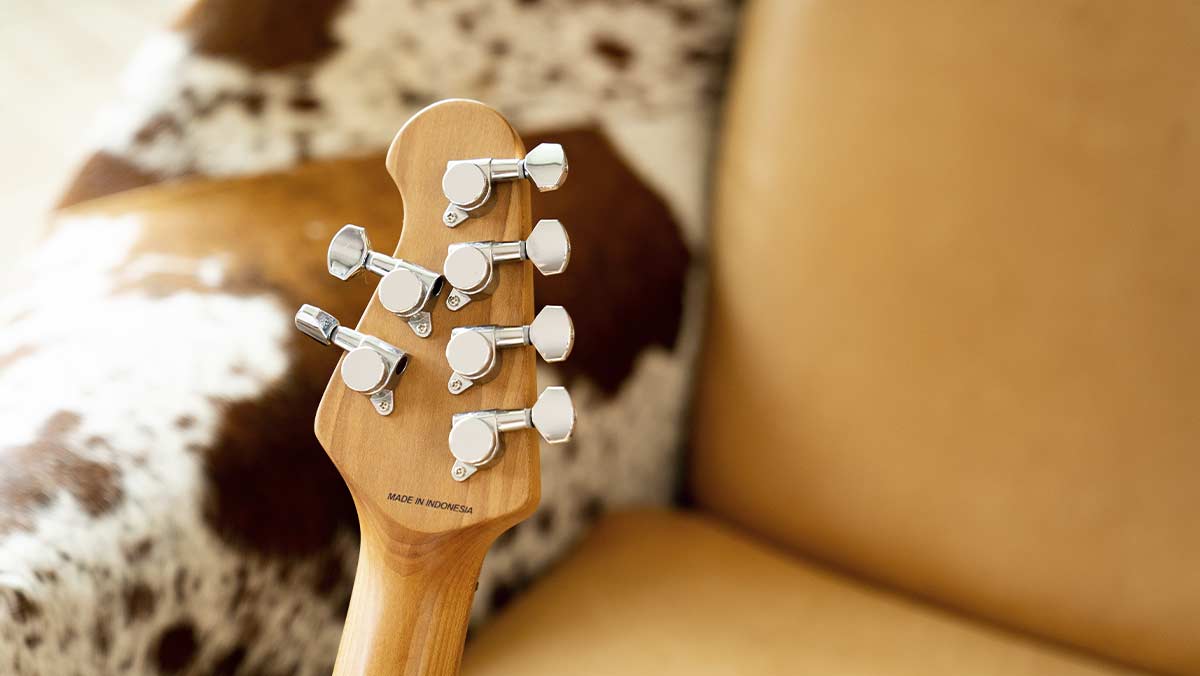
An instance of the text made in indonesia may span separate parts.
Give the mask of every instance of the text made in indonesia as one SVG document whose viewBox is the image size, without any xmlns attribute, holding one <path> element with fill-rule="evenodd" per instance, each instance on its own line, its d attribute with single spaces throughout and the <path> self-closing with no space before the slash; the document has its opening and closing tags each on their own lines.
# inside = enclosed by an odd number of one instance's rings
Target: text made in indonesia
<svg viewBox="0 0 1200 676">
<path fill-rule="evenodd" d="M 435 509 L 470 514 L 474 513 L 472 506 L 416 496 L 408 494 L 389 493 L 387 499 L 392 501 Z"/>
</svg>

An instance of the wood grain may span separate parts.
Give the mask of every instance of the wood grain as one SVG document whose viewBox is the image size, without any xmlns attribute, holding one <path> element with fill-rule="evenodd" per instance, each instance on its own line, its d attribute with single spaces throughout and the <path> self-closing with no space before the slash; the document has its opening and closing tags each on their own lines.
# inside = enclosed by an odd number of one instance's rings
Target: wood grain
<svg viewBox="0 0 1200 676">
<path fill-rule="evenodd" d="M 348 390 L 335 371 L 317 411 L 315 434 L 343 476 L 355 500 L 363 534 L 357 576 L 334 674 L 450 675 L 457 673 L 472 596 L 485 553 L 496 536 L 534 511 L 540 495 L 537 435 L 533 430 L 504 433 L 504 455 L 493 465 L 461 483 L 451 479 L 452 457 L 446 444 L 452 414 L 474 410 L 523 408 L 532 404 L 536 395 L 535 361 L 531 349 L 507 350 L 497 379 L 453 397 L 445 387 L 450 373 L 443 354 L 452 327 L 485 324 L 512 325 L 528 323 L 533 317 L 532 270 L 528 264 L 499 265 L 499 286 L 492 297 L 471 303 L 455 314 L 445 309 L 442 297 L 433 313 L 434 334 L 428 339 L 417 339 L 405 322 L 385 310 L 374 295 L 357 327 L 410 353 L 409 366 L 396 389 L 396 410 L 386 418 L 377 414 L 366 397 Z M 448 245 L 456 242 L 524 239 L 530 230 L 530 187 L 523 181 L 499 184 L 488 206 L 454 230 L 439 220 L 446 204 L 439 185 L 447 160 L 481 157 L 524 157 L 522 139 L 499 113 L 475 101 L 454 100 L 435 104 L 418 113 L 401 129 L 388 152 L 386 164 L 404 200 L 404 227 L 394 255 L 440 272 Z M 389 499 L 394 494 L 461 505 L 471 511 L 455 511 Z"/>
</svg>

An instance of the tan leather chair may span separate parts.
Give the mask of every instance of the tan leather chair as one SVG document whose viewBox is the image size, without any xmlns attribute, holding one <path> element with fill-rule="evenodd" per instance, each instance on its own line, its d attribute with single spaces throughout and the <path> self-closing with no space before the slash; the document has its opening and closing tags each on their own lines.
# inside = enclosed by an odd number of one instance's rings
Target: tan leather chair
<svg viewBox="0 0 1200 676">
<path fill-rule="evenodd" d="M 1200 227 L 1199 210 L 1200 8 L 1189 3 L 857 3 L 775 0 L 753 3 L 743 25 L 716 181 L 711 324 L 696 418 L 690 487 L 696 511 L 635 513 L 608 518 L 572 557 L 471 641 L 464 674 L 1033 674 L 1200 673 Z"/>
</svg>

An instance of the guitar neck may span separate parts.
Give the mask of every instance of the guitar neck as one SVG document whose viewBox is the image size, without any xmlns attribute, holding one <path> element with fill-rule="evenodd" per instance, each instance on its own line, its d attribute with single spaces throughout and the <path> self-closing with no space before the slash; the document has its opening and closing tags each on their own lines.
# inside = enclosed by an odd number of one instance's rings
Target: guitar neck
<svg viewBox="0 0 1200 676">
<path fill-rule="evenodd" d="M 386 533 L 364 525 L 361 548 L 353 590 L 334 671 L 335 676 L 455 676 L 459 670 L 473 597 L 483 560 L 494 536 L 477 531 L 460 531 L 445 535 L 415 537 L 413 533 Z"/>
</svg>

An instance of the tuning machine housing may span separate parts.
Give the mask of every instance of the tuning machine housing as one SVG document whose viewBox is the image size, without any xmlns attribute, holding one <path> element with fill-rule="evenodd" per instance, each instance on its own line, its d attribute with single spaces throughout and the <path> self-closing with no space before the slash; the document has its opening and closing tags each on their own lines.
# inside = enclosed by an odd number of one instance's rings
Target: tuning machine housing
<svg viewBox="0 0 1200 676">
<path fill-rule="evenodd" d="M 453 287 L 446 297 L 446 307 L 456 312 L 472 300 L 492 294 L 497 284 L 495 265 L 502 262 L 530 260 L 541 274 L 549 276 L 563 272 L 569 264 L 571 248 L 569 237 L 560 220 L 544 219 L 537 222 L 527 240 L 500 242 L 493 241 L 458 243 L 449 246 L 443 269 L 444 278 Z"/>
<path fill-rule="evenodd" d="M 305 303 L 295 314 L 295 325 L 304 334 L 325 345 L 336 345 L 347 352 L 341 363 L 340 371 L 343 381 L 350 389 L 369 397 L 376 411 L 382 415 L 389 415 L 394 408 L 393 389 L 407 365 L 408 355 L 403 351 L 377 338 L 340 325 L 337 319 L 317 307 Z"/>
<path fill-rule="evenodd" d="M 574 345 L 574 328 L 570 316 L 562 306 L 545 306 L 530 325 L 505 327 L 491 325 L 454 328 L 445 350 L 446 358 L 453 372 L 447 384 L 449 392 L 458 395 L 476 383 L 485 382 L 494 378 L 499 369 L 500 349 L 532 345 L 546 362 L 563 362 L 569 355 Z"/>
<path fill-rule="evenodd" d="M 453 416 L 448 445 L 455 460 L 451 470 L 452 479 L 463 482 L 480 469 L 488 466 L 497 460 L 503 452 L 501 432 L 534 428 L 550 444 L 564 443 L 570 439 L 574 430 L 576 415 L 572 400 L 564 387 L 553 386 L 545 388 L 531 408 L 511 410 L 492 410 L 463 413 Z"/>
<path fill-rule="evenodd" d="M 348 223 L 336 233 L 329 245 L 327 261 L 330 274 L 341 280 L 347 280 L 367 270 L 381 277 L 377 290 L 379 301 L 387 310 L 404 319 L 418 337 L 425 338 L 432 334 L 432 320 L 430 311 L 442 287 L 443 278 L 435 272 L 413 263 L 371 250 L 365 228 Z"/>
<path fill-rule="evenodd" d="M 486 204 L 491 195 L 493 184 L 498 181 L 529 178 L 541 193 L 558 189 L 566 179 L 569 167 L 564 150 L 560 144 L 544 143 L 535 147 L 522 159 L 497 159 L 489 158 L 449 161 L 442 182 L 443 193 L 450 203 L 443 215 L 444 224 L 453 228 L 471 216 L 471 212 Z"/>
</svg>

